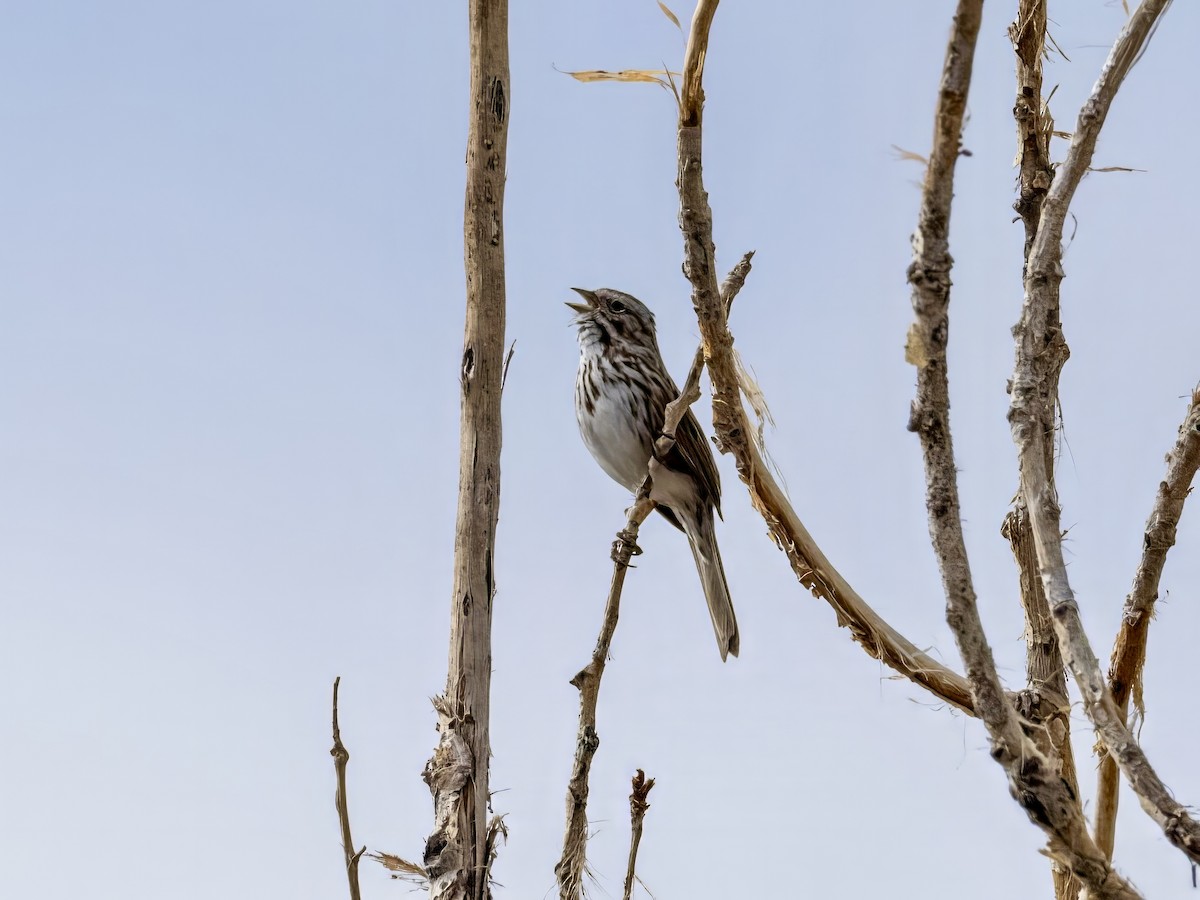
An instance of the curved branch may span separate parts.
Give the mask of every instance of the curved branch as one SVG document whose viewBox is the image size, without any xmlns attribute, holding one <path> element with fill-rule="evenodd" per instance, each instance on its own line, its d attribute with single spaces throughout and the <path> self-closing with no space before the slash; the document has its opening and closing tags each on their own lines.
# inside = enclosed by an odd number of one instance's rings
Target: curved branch
<svg viewBox="0 0 1200 900">
<path fill-rule="evenodd" d="M 700 83 L 710 24 L 717 3 L 700 0 L 692 24 L 686 60 L 679 123 L 679 159 L 680 225 L 685 245 L 684 271 L 692 286 L 705 360 L 713 386 L 713 420 L 718 449 L 734 455 L 739 476 L 748 487 L 752 505 L 763 517 L 776 544 L 783 550 L 802 585 L 834 608 L 840 626 L 849 627 L 854 638 L 866 652 L 951 705 L 971 714 L 975 712 L 966 679 L 917 648 L 877 614 L 828 560 L 801 521 L 749 438 L 752 432 L 741 405 L 730 332 L 716 282 L 712 236 L 712 216 L 702 179 L 701 110 L 703 91 Z"/>
<path fill-rule="evenodd" d="M 1144 535 L 1143 553 L 1135 575 L 1131 592 L 1126 598 L 1120 629 L 1113 648 L 1108 675 L 1108 686 L 1123 721 L 1127 721 L 1131 694 L 1136 707 L 1141 707 L 1141 682 L 1146 653 L 1148 633 L 1167 552 L 1175 543 L 1176 529 L 1193 480 L 1200 465 L 1200 392 L 1199 388 L 1193 394 L 1174 447 L 1169 455 L 1166 478 L 1160 483 Z M 1110 857 L 1114 848 L 1119 778 L 1117 764 L 1111 755 L 1104 755 L 1099 768 L 1095 832 L 1097 842 Z"/>
<path fill-rule="evenodd" d="M 1122 30 L 1078 119 L 1070 150 L 1044 200 L 1038 231 L 1031 248 L 1025 274 L 1025 296 L 1020 320 L 1015 328 L 1016 354 L 1009 419 L 1019 456 L 1021 486 L 1029 511 L 1042 579 L 1062 653 L 1080 689 L 1086 714 L 1150 816 L 1160 825 L 1169 841 L 1195 861 L 1200 861 L 1200 826 L 1172 796 L 1123 722 L 1124 718 L 1106 687 L 1104 676 L 1083 628 L 1062 552 L 1060 513 L 1046 463 L 1050 448 L 1055 397 L 1048 389 L 1066 356 L 1047 352 L 1059 332 L 1059 287 L 1064 274 L 1061 266 L 1063 225 L 1073 195 L 1093 156 L 1096 141 L 1118 89 L 1145 46 L 1170 0 L 1144 0 Z"/>
<path fill-rule="evenodd" d="M 693 298 L 714 390 L 713 413 L 719 448 L 734 454 L 740 476 L 750 488 L 752 502 L 762 515 L 796 567 L 797 547 L 780 528 L 785 523 L 791 528 L 799 524 L 747 437 L 748 425 L 741 403 L 726 318 L 716 288 L 711 213 L 702 180 L 700 115 L 681 105 L 679 128 L 679 162 L 680 224 L 685 246 L 684 271 L 692 285 Z M 1130 898 L 1139 896 L 1110 866 L 1091 841 L 1079 810 L 1078 800 L 1039 751 L 1025 739 L 992 671 L 991 685 L 984 684 L 989 706 L 971 703 L 970 693 L 965 694 L 963 708 L 973 708 L 982 716 L 991 718 L 999 739 L 993 739 L 993 755 L 1006 766 L 1014 794 L 1029 815 L 1050 835 L 1050 851 L 1092 888 L 1094 896 Z M 707 39 L 696 34 L 696 21 L 710 21 L 715 3 L 700 2 L 689 46 L 689 63 L 695 46 L 702 55 Z M 826 587 L 813 570 L 796 568 L 803 584 Z M 683 96 L 702 98 L 701 86 L 684 84 Z M 687 64 L 684 77 L 698 78 L 703 66 Z M 966 626 L 972 627 L 970 612 L 975 606 L 968 603 Z M 775 518 L 774 509 L 791 514 Z M 962 686 L 962 678 L 949 673 Z"/>
<path fill-rule="evenodd" d="M 1005 769 L 1013 796 L 1049 837 L 1049 853 L 1056 861 L 1090 885 L 1096 896 L 1136 896 L 1090 839 L 1076 792 L 1061 776 L 1061 763 L 1056 754 L 1043 752 L 1026 737 L 1020 719 L 1005 695 L 979 615 L 962 529 L 949 414 L 949 393 L 946 351 L 949 335 L 950 272 L 949 233 L 955 163 L 960 153 L 961 132 L 971 78 L 974 52 L 982 15 L 982 0 L 960 0 L 947 50 L 935 120 L 934 136 L 908 275 L 915 318 L 906 343 L 906 358 L 917 367 L 917 387 L 908 427 L 920 437 L 926 479 L 930 537 L 941 571 L 946 600 L 946 616 L 965 666 L 977 712 L 988 730 L 993 758 Z"/>
</svg>

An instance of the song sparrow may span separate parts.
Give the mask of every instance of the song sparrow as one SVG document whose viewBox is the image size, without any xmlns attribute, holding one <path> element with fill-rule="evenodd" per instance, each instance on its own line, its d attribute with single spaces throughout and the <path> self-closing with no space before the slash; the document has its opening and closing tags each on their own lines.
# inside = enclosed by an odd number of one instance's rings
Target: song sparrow
<svg viewBox="0 0 1200 900">
<path fill-rule="evenodd" d="M 663 427 L 666 405 L 680 393 L 664 364 L 657 344 L 654 316 L 646 306 L 628 294 L 606 288 L 593 291 L 574 288 L 586 302 L 566 304 L 575 311 L 581 355 L 575 390 L 576 415 L 583 441 L 604 472 L 635 494 L 645 479 L 654 444 Z M 650 496 L 660 513 L 687 536 L 706 596 L 722 659 L 739 651 L 738 628 L 715 536 L 714 509 L 720 515 L 720 482 L 712 451 L 695 417 L 689 409 L 676 431 L 675 444 L 655 473 Z"/>
</svg>

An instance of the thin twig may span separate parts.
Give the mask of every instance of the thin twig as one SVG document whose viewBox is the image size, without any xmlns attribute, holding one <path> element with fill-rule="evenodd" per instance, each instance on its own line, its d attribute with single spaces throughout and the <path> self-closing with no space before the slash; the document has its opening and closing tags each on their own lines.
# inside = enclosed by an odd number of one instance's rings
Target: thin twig
<svg viewBox="0 0 1200 900">
<path fill-rule="evenodd" d="M 351 900 L 361 900 L 358 871 L 359 861 L 366 849 L 365 846 L 356 852 L 352 838 L 348 806 L 346 775 L 349 753 L 341 740 L 338 713 L 338 697 L 340 682 L 340 676 L 335 679 L 333 687 L 332 721 L 333 746 L 330 752 L 334 759 L 337 785 L 335 799 L 341 830 L 347 876 Z"/>
<path fill-rule="evenodd" d="M 619 615 L 620 600 L 626 573 L 632 556 L 641 552 L 636 543 L 639 526 L 655 507 L 652 500 L 641 492 L 628 513 L 626 527 L 618 534 L 612 550 L 614 568 L 600 632 L 590 662 L 570 681 L 580 693 L 580 709 L 575 754 L 567 792 L 567 823 L 561 857 L 555 868 L 561 900 L 577 900 L 582 897 L 583 879 L 586 866 L 587 814 L 590 767 L 599 743 L 596 727 L 596 710 L 600 685 Z"/>
<path fill-rule="evenodd" d="M 1026 662 L 1026 689 L 1019 694 L 1018 708 L 1031 727 L 1032 737 L 1041 751 L 1060 766 L 1062 777 L 1078 797 L 1078 780 L 1072 747 L 1065 667 L 1038 572 L 1037 556 L 1029 516 L 1023 496 L 1018 486 L 1013 504 L 1002 525 L 1001 534 L 1009 541 L 1019 572 L 1020 597 L 1025 620 Z M 1047 101 L 1043 99 L 1043 63 L 1047 33 L 1047 0 L 1020 0 L 1016 20 L 1008 27 L 1015 54 L 1017 88 L 1013 111 L 1018 137 L 1019 196 L 1013 207 L 1021 219 L 1025 230 L 1024 258 L 1025 263 L 1037 232 L 1043 199 L 1055 177 L 1048 150 L 1054 127 Z M 1058 860 L 1052 860 L 1051 867 L 1056 900 L 1077 900 L 1081 885 Z M 1065 341 L 1058 330 L 1053 352 L 1067 354 Z M 1057 369 L 1047 390 L 1058 396 Z M 1048 471 L 1053 479 L 1053 460 L 1047 460 Z"/>
<path fill-rule="evenodd" d="M 1046 460 L 1053 431 L 1043 427 L 1047 420 L 1052 421 L 1054 397 L 1046 392 L 1051 368 L 1061 368 L 1064 358 L 1045 351 L 1059 325 L 1059 287 L 1064 274 L 1061 266 L 1063 226 L 1071 199 L 1093 156 L 1095 144 L 1117 90 L 1144 47 L 1170 0 L 1144 0 L 1123 28 L 1078 119 L 1070 149 L 1044 201 L 1038 231 L 1031 248 L 1025 275 L 1025 296 L 1020 320 L 1014 330 L 1016 354 L 1009 419 L 1019 457 L 1021 485 L 1029 510 L 1042 579 L 1062 652 L 1082 695 L 1084 710 L 1110 754 L 1114 757 L 1148 814 L 1160 825 L 1169 841 L 1195 861 L 1200 861 L 1200 826 L 1172 796 L 1125 725 L 1124 718 L 1108 689 L 1100 665 L 1082 627 L 1078 606 L 1068 580 L 1062 549 L 1060 509 L 1048 477 Z"/>
<path fill-rule="evenodd" d="M 647 798 L 655 783 L 655 779 L 646 779 L 643 769 L 638 769 L 632 779 L 632 791 L 630 795 L 631 829 L 631 840 L 624 889 L 623 900 L 631 900 L 633 887 L 636 877 L 636 861 L 643 830 L 644 819 L 649 806 Z"/>
<path fill-rule="evenodd" d="M 1019 197 L 1013 206 L 1024 224 L 1026 260 L 1036 232 L 1043 199 L 1053 181 L 1054 173 L 1049 154 L 1049 142 L 1055 126 L 1047 102 L 1043 98 L 1043 64 L 1047 25 L 1046 0 L 1020 0 L 1017 18 L 1008 29 L 1016 57 L 1017 92 L 1013 110 L 1018 136 Z"/>
<path fill-rule="evenodd" d="M 1175 542 L 1177 526 L 1193 480 L 1200 465 L 1200 388 L 1193 392 L 1175 444 L 1169 455 L 1166 477 L 1160 483 L 1144 534 L 1143 549 L 1130 594 L 1126 598 L 1120 629 L 1113 648 L 1108 675 L 1108 685 L 1122 718 L 1126 723 L 1131 697 L 1140 715 L 1144 715 L 1141 695 L 1148 634 L 1167 553 Z M 1115 841 L 1119 777 L 1117 765 L 1110 755 L 1104 754 L 1099 767 L 1095 832 L 1097 842 L 1111 857 Z"/>
<path fill-rule="evenodd" d="M 674 433 L 689 407 L 700 396 L 699 383 L 703 366 L 703 354 L 698 350 L 679 397 L 668 404 L 662 433 L 656 442 L 647 477 L 639 489 L 634 505 L 628 512 L 625 528 L 618 534 L 612 548 L 614 567 L 600 632 L 590 662 L 570 682 L 580 691 L 580 710 L 575 755 L 567 793 L 567 822 L 562 853 L 555 869 L 561 900 L 576 900 L 582 896 L 583 877 L 586 869 L 587 805 L 591 762 L 600 743 L 596 729 L 596 710 L 600 685 L 619 615 L 619 607 L 626 571 L 633 555 L 642 553 L 636 542 L 640 525 L 655 507 L 649 496 L 658 458 L 664 458 L 674 444 Z M 726 308 L 732 303 L 750 269 L 752 253 L 747 253 L 731 273 L 725 282 Z"/>
</svg>

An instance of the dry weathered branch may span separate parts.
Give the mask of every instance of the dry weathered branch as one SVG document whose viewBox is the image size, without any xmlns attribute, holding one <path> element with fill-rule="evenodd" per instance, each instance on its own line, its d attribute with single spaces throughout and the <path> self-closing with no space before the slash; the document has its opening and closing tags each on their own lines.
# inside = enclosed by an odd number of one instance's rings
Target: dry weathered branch
<svg viewBox="0 0 1200 900">
<path fill-rule="evenodd" d="M 1060 776 L 1058 761 L 1026 739 L 1020 720 L 1005 695 L 980 618 L 962 531 L 949 416 L 949 396 L 946 350 L 948 341 L 951 257 L 948 244 L 954 168 L 960 149 L 961 133 L 983 0 L 959 0 L 939 91 L 932 152 L 929 157 L 917 230 L 913 238 L 913 261 L 908 271 L 915 317 L 906 345 L 906 358 L 917 367 L 917 391 L 908 427 L 920 437 L 925 469 L 930 536 L 941 571 L 946 600 L 946 617 L 965 665 L 976 711 L 990 733 L 992 757 L 1005 768 L 1013 796 L 1049 837 L 1049 854 L 1088 884 L 1097 896 L 1131 896 L 1132 890 L 1113 871 L 1089 838 L 1077 795 Z"/>
<path fill-rule="evenodd" d="M 663 431 L 655 445 L 655 457 L 663 460 L 674 444 L 674 434 L 689 407 L 700 398 L 699 384 L 705 362 L 704 348 L 702 343 L 697 349 L 679 396 L 669 403 L 665 410 Z M 753 251 L 748 251 L 730 272 L 722 285 L 720 293 L 726 316 L 752 267 Z M 643 491 L 649 493 L 649 484 L 643 484 Z"/>
<path fill-rule="evenodd" d="M 1018 497 L 1001 526 L 1001 533 L 1009 541 L 1019 572 L 1020 597 L 1025 619 L 1026 663 L 1026 687 L 1017 695 L 1017 708 L 1026 722 L 1026 728 L 1039 750 L 1060 767 L 1060 775 L 1075 796 L 1079 795 L 1078 778 L 1071 739 L 1070 710 L 1064 665 L 1050 617 L 1048 604 L 1037 571 L 1037 557 L 1027 511 L 1022 497 Z M 1051 870 L 1056 900 L 1077 900 L 1081 885 L 1061 862 L 1052 859 Z"/>
<path fill-rule="evenodd" d="M 336 787 L 335 803 L 340 823 L 349 890 L 351 900 L 361 900 L 358 872 L 359 862 L 367 847 L 355 851 L 351 831 L 348 803 L 346 776 L 349 754 L 341 739 L 338 714 L 338 696 L 340 681 L 340 676 L 335 679 L 333 687 L 332 723 L 333 746 L 330 752 L 335 761 Z"/>
<path fill-rule="evenodd" d="M 586 867 L 587 815 L 590 767 L 599 742 L 596 726 L 596 710 L 600 685 L 619 615 L 619 606 L 626 572 L 632 556 L 641 552 L 636 543 L 640 525 L 655 507 L 649 496 L 658 458 L 664 458 L 674 444 L 674 434 L 687 410 L 700 396 L 699 384 L 704 362 L 702 352 L 698 350 L 679 396 L 667 405 L 663 430 L 655 445 L 656 458 L 651 460 L 647 477 L 640 488 L 634 506 L 628 511 L 626 526 L 618 535 L 612 549 L 614 568 L 601 628 L 591 660 L 570 682 L 580 691 L 580 711 L 575 754 L 567 795 L 567 823 L 562 854 L 555 868 L 561 900 L 574 900 L 582 896 L 583 877 Z M 747 253 L 727 277 L 722 293 L 725 309 L 729 308 L 750 270 L 753 253 Z"/>
<path fill-rule="evenodd" d="M 685 273 L 693 285 L 693 296 L 714 388 L 714 426 L 722 449 L 734 453 L 741 478 L 751 487 L 751 498 L 791 560 L 802 582 L 818 591 L 838 608 L 843 600 L 858 599 L 813 544 L 761 462 L 752 441 L 748 440 L 745 416 L 737 395 L 737 383 L 731 350 L 732 340 L 716 293 L 710 211 L 702 182 L 700 114 L 685 103 L 681 109 L 679 135 L 680 224 L 685 246 Z M 883 637 L 878 645 L 865 645 L 877 656 L 964 709 L 975 709 L 1002 738 L 994 742 L 994 752 L 1009 773 L 1018 800 L 1050 836 L 1050 852 L 1064 860 L 1094 888 L 1096 897 L 1137 897 L 1136 893 L 1115 873 L 1091 843 L 1075 798 L 1039 752 L 1023 736 L 1015 716 L 994 675 L 981 683 L 981 694 L 974 701 L 963 679 L 938 664 L 925 667 L 913 646 L 890 629 L 870 631 L 869 637 Z M 701 67 L 690 62 L 694 56 L 704 57 L 708 35 L 697 29 L 696 22 L 711 20 L 713 4 L 702 1 L 694 19 L 684 78 L 697 77 Z M 863 629 L 883 624 L 858 600 L 853 625 Z M 683 97 L 702 98 L 700 85 L 684 85 Z"/>
<path fill-rule="evenodd" d="M 685 245 L 685 273 L 693 286 L 693 304 L 697 313 L 706 361 L 714 387 L 713 416 L 718 448 L 734 455 L 740 479 L 748 486 L 752 504 L 763 517 L 775 542 L 786 554 L 801 584 L 834 608 L 840 626 L 846 626 L 867 653 L 954 706 L 971 714 L 974 705 L 965 679 L 918 649 L 871 609 L 827 559 L 800 520 L 766 466 L 749 436 L 751 431 L 740 402 L 730 333 L 716 286 L 711 212 L 703 185 L 701 159 L 701 109 L 703 93 L 699 80 L 707 50 L 708 30 L 717 3 L 701 2 L 693 19 L 685 64 L 679 127 L 679 157 L 680 225 Z"/>
<path fill-rule="evenodd" d="M 636 877 L 636 861 L 643 830 L 644 819 L 649 806 L 647 798 L 655 783 L 655 779 L 646 779 L 643 769 L 638 769 L 632 780 L 632 791 L 630 796 L 631 826 L 631 840 L 624 889 L 623 900 L 631 900 L 633 888 Z"/>
<path fill-rule="evenodd" d="M 567 821 L 562 854 L 555 868 L 561 900 L 579 900 L 582 896 L 586 864 L 587 814 L 590 767 L 599 743 L 596 727 L 596 710 L 600 685 L 619 615 L 619 605 L 625 577 L 631 557 L 640 552 L 636 543 L 639 526 L 655 507 L 644 487 L 628 514 L 626 526 L 618 535 L 612 549 L 614 568 L 600 632 L 590 662 L 570 681 L 580 693 L 580 711 L 575 754 L 567 792 Z"/>
<path fill-rule="evenodd" d="M 1168 839 L 1195 861 L 1200 861 L 1200 826 L 1162 783 L 1129 730 L 1107 687 L 1100 666 L 1084 631 L 1062 554 L 1060 513 L 1047 470 L 1048 445 L 1052 438 L 1055 395 L 1048 392 L 1055 371 L 1065 362 L 1064 354 L 1048 352 L 1059 325 L 1059 287 L 1064 274 L 1061 266 L 1063 225 L 1073 194 L 1091 161 L 1096 141 L 1119 86 L 1144 47 L 1169 0 L 1144 0 L 1122 30 L 1078 119 L 1070 149 L 1043 203 L 1040 223 L 1031 248 L 1025 275 L 1025 295 L 1020 319 L 1015 329 L 1016 354 L 1009 419 L 1019 456 L 1021 487 L 1029 510 L 1040 573 L 1063 655 L 1081 692 L 1084 708 L 1105 746 Z"/>
<path fill-rule="evenodd" d="M 1141 684 L 1149 630 L 1167 553 L 1175 542 L 1177 526 L 1193 480 L 1200 465 L 1200 392 L 1194 391 L 1175 444 L 1169 455 L 1166 478 L 1160 482 L 1144 535 L 1142 556 L 1134 578 L 1132 589 L 1125 601 L 1121 626 L 1114 645 L 1108 673 L 1108 685 L 1122 720 L 1127 723 L 1130 699 L 1141 710 Z M 1104 754 L 1099 767 L 1095 832 L 1097 843 L 1111 857 L 1115 841 L 1119 778 L 1117 765 L 1111 756 Z"/>
<path fill-rule="evenodd" d="M 1017 93 L 1013 111 L 1018 133 L 1018 163 L 1020 175 L 1020 195 L 1013 207 L 1024 223 L 1026 259 L 1037 229 L 1042 201 L 1054 177 L 1054 173 L 1049 154 L 1049 143 L 1053 130 L 1053 120 L 1042 96 L 1043 84 L 1043 62 L 1047 25 L 1046 0 L 1020 0 L 1017 18 L 1009 27 L 1009 34 L 1016 56 Z"/>
<path fill-rule="evenodd" d="M 1025 620 L 1026 662 L 1026 685 L 1017 705 L 1030 726 L 1031 735 L 1041 751 L 1061 765 L 1061 776 L 1078 796 L 1078 781 L 1071 738 L 1065 669 L 1042 584 L 1037 575 L 1037 556 L 1025 500 L 1018 487 L 1012 508 L 1004 519 L 1001 532 L 1009 542 L 1018 568 L 1021 602 Z M 1016 56 L 1017 91 L 1013 110 L 1018 136 L 1019 197 L 1013 206 L 1024 224 L 1024 258 L 1026 262 L 1037 231 L 1043 199 L 1054 177 L 1048 146 L 1054 124 L 1043 96 L 1043 62 L 1047 29 L 1046 0 L 1020 0 L 1017 17 L 1008 30 Z M 1056 900 L 1076 900 L 1081 886 L 1058 860 L 1053 860 L 1052 875 Z M 1060 330 L 1054 352 L 1068 353 Z M 1049 389 L 1056 397 L 1058 389 L 1056 377 Z M 1053 479 L 1053 460 L 1047 460 L 1048 471 Z"/>
<path fill-rule="evenodd" d="M 908 269 L 915 319 L 906 339 L 906 359 L 917 368 L 917 386 L 908 426 L 920 438 L 927 486 L 926 497 L 930 534 L 946 594 L 946 614 L 966 667 L 966 673 L 977 708 L 996 740 L 995 727 L 1017 732 L 1016 720 L 995 677 L 992 656 L 978 620 L 976 602 L 962 530 L 949 415 L 949 394 L 946 353 L 949 335 L 950 274 L 953 262 L 948 249 L 954 167 L 961 150 L 961 131 L 971 77 L 975 45 L 982 14 L 982 0 L 961 0 L 956 12 L 939 91 L 933 143 L 923 187 L 917 230 L 912 237 L 913 259 Z M 988 706 L 996 706 L 1000 719 L 988 721 Z M 1014 750 L 1021 741 L 1009 734 Z"/>
<path fill-rule="evenodd" d="M 490 745 L 489 734 L 492 605 L 495 589 L 493 562 L 500 489 L 501 405 L 504 361 L 505 299 L 503 219 L 510 80 L 507 35 L 508 0 L 469 0 L 470 61 L 469 124 L 466 154 L 467 177 L 464 220 L 464 242 L 467 297 L 461 377 L 460 465 L 456 523 L 449 663 L 446 692 L 435 701 L 440 739 L 424 773 L 434 798 L 435 826 L 426 843 L 423 863 L 430 880 L 430 900 L 486 900 L 489 896 L 488 822 Z"/>
</svg>

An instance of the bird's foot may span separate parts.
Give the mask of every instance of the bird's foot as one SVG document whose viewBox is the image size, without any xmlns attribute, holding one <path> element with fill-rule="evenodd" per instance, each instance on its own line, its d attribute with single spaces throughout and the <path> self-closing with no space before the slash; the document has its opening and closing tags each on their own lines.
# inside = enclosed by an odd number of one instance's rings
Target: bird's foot
<svg viewBox="0 0 1200 900">
<path fill-rule="evenodd" d="M 624 528 L 622 531 L 618 532 L 612 546 L 611 559 L 616 563 L 622 563 L 628 565 L 629 559 L 633 556 L 641 555 L 643 551 L 636 542 L 636 532 Z"/>
</svg>

